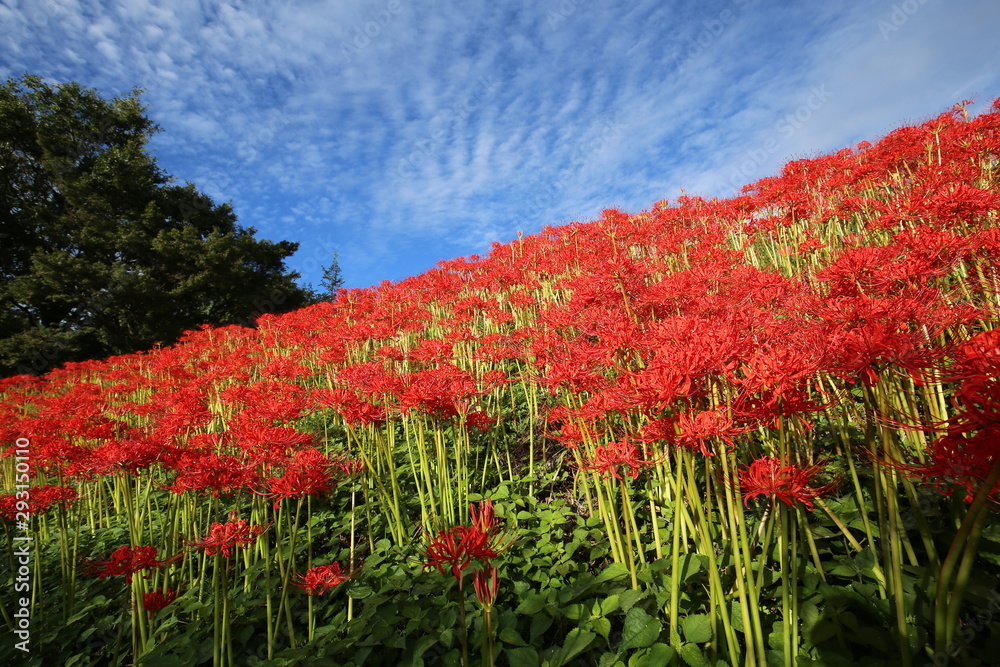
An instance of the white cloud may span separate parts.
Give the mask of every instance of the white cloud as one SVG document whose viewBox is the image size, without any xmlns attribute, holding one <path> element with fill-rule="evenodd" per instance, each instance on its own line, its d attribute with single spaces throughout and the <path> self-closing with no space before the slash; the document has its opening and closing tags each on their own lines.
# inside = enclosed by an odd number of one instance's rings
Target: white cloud
<svg viewBox="0 0 1000 667">
<path fill-rule="evenodd" d="M 27 70 L 60 80 L 74 80 L 116 95 L 142 84 L 150 114 L 166 131 L 153 141 L 162 167 L 223 201 L 233 199 L 243 224 L 257 226 L 262 236 L 303 241 L 327 235 L 342 242 L 341 264 L 351 284 L 370 284 L 455 255 L 486 251 L 490 242 L 561 221 L 592 218 L 609 205 L 641 209 L 684 188 L 692 194 L 729 195 L 736 186 L 776 171 L 787 158 L 834 149 L 887 132 L 906 119 L 919 120 L 979 92 L 987 103 L 1000 93 L 1000 62 L 990 33 L 1000 17 L 993 1 L 927 2 L 888 32 L 878 22 L 892 16 L 894 2 L 802 4 L 774 1 L 564 3 L 550 0 L 533 3 L 369 1 L 285 3 L 250 0 L 209 5 L 189 0 L 160 5 L 150 0 L 83 1 L 58 3 L 41 31 L 27 11 L 0 7 L 0 16 L 14 35 L 0 45 L 8 76 Z M 830 91 L 820 103 L 813 88 Z"/>
</svg>

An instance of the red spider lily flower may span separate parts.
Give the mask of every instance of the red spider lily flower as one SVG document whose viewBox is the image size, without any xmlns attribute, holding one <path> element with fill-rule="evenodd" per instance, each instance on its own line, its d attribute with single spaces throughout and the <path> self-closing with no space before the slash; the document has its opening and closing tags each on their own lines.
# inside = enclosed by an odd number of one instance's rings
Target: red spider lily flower
<svg viewBox="0 0 1000 667">
<path fill-rule="evenodd" d="M 636 445 L 621 440 L 607 445 L 597 445 L 594 455 L 590 463 L 583 466 L 584 469 L 597 471 L 601 473 L 609 473 L 617 479 L 622 479 L 622 472 L 633 478 L 637 478 L 643 466 L 656 465 L 655 461 L 640 459 L 640 451 Z"/>
<path fill-rule="evenodd" d="M 173 603 L 177 596 L 177 592 L 169 589 L 165 592 L 159 591 L 152 591 L 143 595 L 143 606 L 147 613 L 151 620 L 155 613 L 159 611 Z"/>
<path fill-rule="evenodd" d="M 481 568 L 473 572 L 473 584 L 477 597 L 482 605 L 487 610 L 492 609 L 498 590 L 498 572 L 495 567 L 488 563 Z"/>
<path fill-rule="evenodd" d="M 337 461 L 335 465 L 336 469 L 347 478 L 356 477 L 363 473 L 366 468 L 363 459 L 353 459 L 345 458 Z"/>
<path fill-rule="evenodd" d="M 303 575 L 299 576 L 295 582 L 296 586 L 306 591 L 310 596 L 314 593 L 321 595 L 328 590 L 348 580 L 354 576 L 353 572 L 344 572 L 339 562 L 335 562 L 331 564 L 313 567 Z"/>
<path fill-rule="evenodd" d="M 502 519 L 495 516 L 492 499 L 488 498 L 478 503 L 473 503 L 469 505 L 470 519 L 470 524 L 484 533 L 488 535 L 495 535 L 497 529 L 502 523 Z"/>
<path fill-rule="evenodd" d="M 236 457 L 220 455 L 203 451 L 183 452 L 169 467 L 177 472 L 174 482 L 166 488 L 177 495 L 189 490 L 203 491 L 210 490 L 213 496 L 230 495 L 242 489 L 252 488 L 257 482 L 258 475 L 254 468 Z"/>
<path fill-rule="evenodd" d="M 985 429 L 972 435 L 950 434 L 943 436 L 932 444 L 928 460 L 924 465 L 910 466 L 897 462 L 887 462 L 913 476 L 933 482 L 935 489 L 945 497 L 950 497 L 956 488 L 965 489 L 964 502 L 970 502 L 986 480 L 996 461 L 997 452 L 1000 451 L 1000 430 Z M 990 491 L 990 495 L 995 501 L 1000 499 L 1000 480 Z"/>
<path fill-rule="evenodd" d="M 491 548 L 488 535 L 475 526 L 456 526 L 442 531 L 426 546 L 424 568 L 436 567 L 443 576 L 446 566 L 450 568 L 457 581 L 461 581 L 465 569 L 476 559 L 488 561 L 496 557 L 498 553 Z"/>
<path fill-rule="evenodd" d="M 331 474 L 331 468 L 336 468 L 339 462 L 333 461 L 314 448 L 295 452 L 291 463 L 282 476 L 272 476 L 265 480 L 267 490 L 260 494 L 275 499 L 273 508 L 277 509 L 284 498 L 297 497 L 301 498 L 312 495 L 319 496 L 330 492 L 336 483 Z"/>
<path fill-rule="evenodd" d="M 151 438 L 127 438 L 120 440 L 110 440 L 93 450 L 91 454 L 91 464 L 97 472 L 107 475 L 119 473 L 135 474 L 139 471 L 146 469 L 157 461 L 164 449 L 162 444 Z"/>
<path fill-rule="evenodd" d="M 812 500 L 831 491 L 832 485 L 814 488 L 808 485 L 821 471 L 821 465 L 815 465 L 805 468 L 789 465 L 782 466 L 780 460 L 774 457 L 763 457 L 752 462 L 748 468 L 740 471 L 739 482 L 743 493 L 745 506 L 750 500 L 758 496 L 776 497 L 792 507 L 795 501 L 802 502 L 810 511 L 813 507 Z"/>
<path fill-rule="evenodd" d="M 71 502 L 77 499 L 78 495 L 74 488 L 55 485 L 42 485 L 44 486 L 33 487 L 28 490 L 29 495 L 25 502 L 27 503 L 27 512 L 32 515 L 38 515 L 43 514 L 58 504 Z M 19 500 L 16 493 L 0 497 L 0 518 L 14 521 L 18 512 L 18 504 Z"/>
<path fill-rule="evenodd" d="M 501 530 L 502 520 L 495 516 L 491 498 L 475 504 L 470 504 L 470 525 L 453 527 L 439 531 L 436 537 L 428 543 L 425 549 L 424 568 L 437 567 L 441 574 L 445 574 L 445 568 L 449 566 L 457 581 L 461 581 L 465 569 L 475 560 L 479 560 L 487 564 L 512 545 L 514 540 L 505 536 Z"/>
<path fill-rule="evenodd" d="M 699 411 L 693 415 L 687 412 L 680 415 L 677 422 L 679 432 L 676 438 L 678 444 L 694 451 L 699 451 L 705 456 L 712 456 L 716 455 L 708 447 L 713 437 L 718 438 L 731 450 L 733 446 L 733 438 L 749 429 L 735 427 L 731 418 L 724 412 L 720 410 Z"/>
<path fill-rule="evenodd" d="M 197 542 L 192 542 L 189 546 L 204 550 L 207 555 L 214 555 L 221 552 L 222 556 L 229 557 L 235 547 L 247 548 L 253 544 L 259 536 L 267 530 L 267 526 L 259 525 L 250 525 L 247 521 L 242 519 L 237 520 L 231 513 L 228 523 L 212 523 L 208 536 Z"/>
<path fill-rule="evenodd" d="M 124 576 L 127 584 L 131 584 L 133 575 L 139 571 L 162 567 L 181 558 L 183 554 L 178 554 L 165 560 L 156 560 L 156 547 L 150 546 L 135 547 L 126 545 L 115 550 L 108 561 L 94 560 L 86 560 L 84 564 L 86 570 L 91 576 L 95 576 L 101 579 L 114 576 Z M 145 578 L 149 578 L 152 574 L 147 574 Z"/>
</svg>

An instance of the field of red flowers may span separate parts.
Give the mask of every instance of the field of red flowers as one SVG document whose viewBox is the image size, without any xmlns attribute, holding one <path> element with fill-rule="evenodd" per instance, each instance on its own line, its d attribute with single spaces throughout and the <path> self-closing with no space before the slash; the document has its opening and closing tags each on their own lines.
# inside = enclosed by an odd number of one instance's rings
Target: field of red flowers
<svg viewBox="0 0 1000 667">
<path fill-rule="evenodd" d="M 394 284 L 341 292 L 335 301 L 259 321 L 256 330 L 234 326 L 188 332 L 178 344 L 143 353 L 66 366 L 43 376 L 0 379 L 4 550 L 0 563 L 4 664 L 61 665 L 658 665 L 987 665 L 1000 650 L 1000 524 L 1000 100 L 977 116 L 964 103 L 925 123 L 822 157 L 797 160 L 727 200 L 681 197 L 633 215 L 609 209 L 596 221 L 558 226 Z"/>
</svg>

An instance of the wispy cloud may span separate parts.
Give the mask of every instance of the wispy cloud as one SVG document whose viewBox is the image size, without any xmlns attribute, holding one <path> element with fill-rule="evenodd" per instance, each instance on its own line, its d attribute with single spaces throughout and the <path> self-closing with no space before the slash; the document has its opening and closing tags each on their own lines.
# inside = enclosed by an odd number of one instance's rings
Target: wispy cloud
<svg viewBox="0 0 1000 667">
<path fill-rule="evenodd" d="M 787 159 L 827 151 L 880 135 L 907 120 L 920 120 L 977 93 L 986 103 L 1000 94 L 1000 57 L 991 43 L 1000 8 L 990 0 L 945 3 L 941 0 L 803 3 L 756 0 L 717 0 L 699 4 L 653 1 L 598 3 L 583 0 L 495 3 L 480 0 L 422 3 L 412 0 L 282 3 L 248 0 L 217 2 L 134 0 L 52 0 L 0 9 L 8 34 L 0 43 L 2 73 L 15 77 L 28 70 L 56 81 L 75 80 L 114 95 L 143 86 L 150 114 L 165 130 L 152 144 L 164 169 L 223 201 L 232 200 L 243 224 L 256 227 L 262 237 L 300 241 L 303 247 L 291 263 L 310 281 L 319 281 L 318 256 L 337 251 L 349 285 L 362 285 L 404 277 L 455 255 L 485 252 L 490 243 L 563 221 L 592 218 L 611 205 L 635 211 L 679 192 L 726 197 L 744 183 L 774 172 Z"/>
</svg>

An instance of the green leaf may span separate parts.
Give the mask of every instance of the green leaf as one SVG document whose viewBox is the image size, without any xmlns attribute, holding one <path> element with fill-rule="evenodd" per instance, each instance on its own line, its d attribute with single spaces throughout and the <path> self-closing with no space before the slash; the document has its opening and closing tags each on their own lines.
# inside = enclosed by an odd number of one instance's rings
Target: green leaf
<svg viewBox="0 0 1000 667">
<path fill-rule="evenodd" d="M 362 584 L 353 584 L 348 590 L 348 596 L 355 599 L 363 599 L 372 595 L 373 591 L 369 586 Z"/>
<path fill-rule="evenodd" d="M 641 648 L 649 646 L 656 642 L 662 629 L 662 624 L 642 609 L 634 607 L 627 612 L 621 641 L 618 647 L 619 652 L 634 648 Z"/>
<path fill-rule="evenodd" d="M 630 658 L 628 665 L 631 667 L 662 667 L 669 664 L 673 659 L 676 654 L 676 650 L 664 643 L 657 643 L 646 649 L 637 653 Z"/>
<path fill-rule="evenodd" d="M 680 656 L 689 667 L 713 667 L 710 661 L 704 655 L 701 650 L 697 645 L 688 643 L 682 645 L 678 651 Z"/>
<path fill-rule="evenodd" d="M 611 628 L 611 622 L 608 618 L 598 617 L 596 618 L 592 618 L 589 626 L 606 640 L 608 640 Z"/>
<path fill-rule="evenodd" d="M 804 635 L 813 646 L 818 646 L 823 643 L 832 638 L 837 634 L 838 626 L 830 620 L 818 620 Z"/>
<path fill-rule="evenodd" d="M 621 563 L 613 563 L 604 569 L 595 579 L 595 583 L 601 583 L 629 575 L 629 571 L 625 565 Z"/>
<path fill-rule="evenodd" d="M 540 663 L 539 657 L 537 651 L 532 647 L 522 647 L 505 650 L 504 652 L 507 657 L 510 667 L 539 667 Z"/>
<path fill-rule="evenodd" d="M 679 576 L 682 583 L 686 581 L 703 569 L 704 562 L 707 561 L 707 557 L 699 554 L 687 554 L 682 556 L 679 562 L 680 566 L 680 571 Z"/>
<path fill-rule="evenodd" d="M 635 603 L 640 599 L 646 595 L 646 592 L 630 589 L 619 594 L 620 606 L 623 611 L 627 611 L 632 608 Z"/>
<path fill-rule="evenodd" d="M 853 566 L 845 564 L 839 564 L 831 569 L 827 570 L 828 574 L 841 577 L 852 578 L 856 576 L 858 572 Z"/>
<path fill-rule="evenodd" d="M 425 664 L 422 658 L 423 655 L 429 648 L 437 643 L 437 638 L 430 635 L 424 635 L 417 640 L 412 650 L 412 653 L 409 657 L 410 661 L 408 664 L 416 666 Z"/>
<path fill-rule="evenodd" d="M 601 615 L 607 616 L 620 608 L 619 595 L 614 594 L 609 596 L 600 602 L 600 611 Z"/>
<path fill-rule="evenodd" d="M 530 593 L 521 602 L 516 609 L 516 613 L 526 615 L 531 615 L 536 614 L 546 607 L 546 603 L 545 598 L 536 593 Z"/>
<path fill-rule="evenodd" d="M 562 665 L 570 664 L 570 660 L 587 648 L 593 641 L 596 637 L 595 633 L 583 630 L 580 628 L 575 628 L 568 633 L 565 641 L 560 649 L 553 658 L 550 667 L 558 667 Z"/>
<path fill-rule="evenodd" d="M 507 644 L 511 644 L 515 646 L 526 646 L 527 644 L 514 628 L 505 628 L 500 631 L 499 636 L 500 640 Z"/>
<path fill-rule="evenodd" d="M 744 632 L 744 626 L 741 602 L 735 599 L 731 604 L 731 623 L 735 631 L 740 632 Z"/>
<path fill-rule="evenodd" d="M 531 643 L 534 644 L 538 638 L 546 632 L 555 620 L 547 614 L 539 614 L 532 617 L 530 632 Z"/>
<path fill-rule="evenodd" d="M 710 641 L 713 637 L 711 622 L 711 618 L 705 614 L 698 614 L 688 616 L 681 620 L 681 624 L 685 638 L 688 642 L 697 643 L 704 643 Z"/>
</svg>

